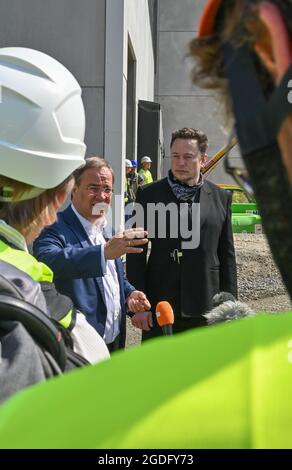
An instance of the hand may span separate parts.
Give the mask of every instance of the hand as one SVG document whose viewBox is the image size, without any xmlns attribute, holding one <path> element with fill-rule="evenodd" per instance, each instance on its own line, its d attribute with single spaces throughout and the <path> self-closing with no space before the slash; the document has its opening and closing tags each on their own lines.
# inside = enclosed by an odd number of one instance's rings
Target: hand
<svg viewBox="0 0 292 470">
<path fill-rule="evenodd" d="M 152 318 L 152 313 L 148 311 L 149 312 L 141 312 L 135 313 L 135 314 L 131 319 L 132 325 L 135 327 L 149 332 L 153 325 Z"/>
<path fill-rule="evenodd" d="M 151 305 L 146 296 L 143 292 L 139 291 L 134 291 L 128 296 L 127 301 L 128 308 L 131 312 L 135 313 L 140 312 L 145 312 L 145 310 L 149 310 L 151 307 Z"/>
<path fill-rule="evenodd" d="M 106 260 L 116 259 L 123 255 L 127 253 L 141 253 L 143 250 L 143 248 L 136 248 L 136 246 L 144 245 L 148 243 L 147 232 L 142 228 L 135 228 L 124 231 L 120 228 L 116 235 L 111 239 L 104 245 L 104 252 Z"/>
</svg>

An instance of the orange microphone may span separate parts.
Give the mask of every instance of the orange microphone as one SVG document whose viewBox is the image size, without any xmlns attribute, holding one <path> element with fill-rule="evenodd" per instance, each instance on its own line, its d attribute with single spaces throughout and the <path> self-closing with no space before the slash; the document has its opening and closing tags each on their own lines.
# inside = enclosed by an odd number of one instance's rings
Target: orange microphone
<svg viewBox="0 0 292 470">
<path fill-rule="evenodd" d="M 170 304 L 166 301 L 162 301 L 157 304 L 156 309 L 156 315 L 157 321 L 159 325 L 162 329 L 164 335 L 173 335 L 172 326 L 174 322 L 174 315 L 173 310 Z"/>
</svg>

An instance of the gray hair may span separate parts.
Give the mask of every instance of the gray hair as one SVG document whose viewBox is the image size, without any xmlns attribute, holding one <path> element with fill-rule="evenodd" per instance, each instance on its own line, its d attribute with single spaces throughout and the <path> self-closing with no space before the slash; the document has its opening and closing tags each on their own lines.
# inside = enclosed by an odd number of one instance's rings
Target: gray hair
<svg viewBox="0 0 292 470">
<path fill-rule="evenodd" d="M 95 156 L 90 156 L 85 159 L 85 165 L 82 166 L 75 170 L 73 174 L 75 180 L 75 184 L 78 186 L 80 183 L 82 176 L 86 170 L 93 168 L 98 169 L 98 170 L 105 167 L 109 169 L 112 175 L 113 182 L 114 184 L 114 173 L 112 168 L 108 161 L 101 157 Z"/>
</svg>

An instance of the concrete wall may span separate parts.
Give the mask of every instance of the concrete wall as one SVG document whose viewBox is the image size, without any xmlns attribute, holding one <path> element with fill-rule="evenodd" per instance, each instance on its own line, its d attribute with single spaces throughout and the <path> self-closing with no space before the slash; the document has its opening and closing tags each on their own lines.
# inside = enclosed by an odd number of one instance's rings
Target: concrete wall
<svg viewBox="0 0 292 470">
<path fill-rule="evenodd" d="M 147 0 L 106 0 L 106 38 L 105 63 L 105 156 L 111 163 L 116 174 L 115 193 L 122 196 L 124 191 L 124 162 L 126 154 L 126 122 L 127 92 L 128 44 L 130 43 L 136 62 L 136 83 L 135 100 L 136 106 L 139 99 L 146 100 L 153 100 L 154 92 L 154 60 L 148 2 Z M 116 225 L 123 220 L 122 210 L 117 216 Z M 135 130 L 137 127 L 137 114 L 134 119 L 135 123 Z M 135 138 L 134 149 L 138 146 Z"/>
<path fill-rule="evenodd" d="M 151 28 L 149 13 L 148 0 L 125 0 L 125 10 L 126 14 L 125 23 L 133 49 L 137 64 L 136 67 L 136 101 L 141 100 L 153 100 L 154 96 L 154 59 Z"/>
<path fill-rule="evenodd" d="M 0 47 L 15 46 L 28 47 L 40 50 L 51 55 L 64 64 L 75 76 L 83 88 L 83 98 L 85 103 L 87 124 L 86 133 L 86 141 L 89 153 L 103 153 L 104 143 L 103 137 L 104 125 L 103 119 L 104 111 L 104 59 L 105 37 L 105 0 L 65 0 L 50 0 L 46 2 L 38 0 L 11 0 L 7 1 L 1 0 L 0 29 Z"/>
<path fill-rule="evenodd" d="M 172 130 L 182 127 L 193 127 L 201 129 L 207 134 L 210 142 L 209 155 L 213 156 L 227 141 L 227 137 L 222 131 L 223 120 L 215 100 L 211 94 L 193 86 L 190 77 L 192 62 L 187 56 L 189 43 L 196 33 L 200 16 L 206 0 L 159 0 L 159 30 L 158 65 L 156 89 L 156 100 L 160 102 L 162 107 L 163 123 L 166 157 L 164 163 L 164 174 L 168 171 L 170 165 L 169 154 L 169 143 Z M 222 169 L 222 165 L 217 166 L 210 179 L 219 183 L 232 182 Z"/>
<path fill-rule="evenodd" d="M 127 61 L 128 43 L 130 43 L 136 60 L 136 85 L 134 101 L 137 106 L 138 100 L 153 100 L 154 92 L 154 60 L 148 0 L 65 0 L 12 0 L 6 1 L 2 0 L 0 22 L 0 47 L 17 46 L 35 48 L 51 55 L 64 64 L 75 76 L 82 87 L 86 114 L 86 134 L 87 154 L 102 154 L 111 161 L 116 175 L 116 193 L 123 195 L 124 181 L 124 166 L 126 135 L 127 89 Z M 136 129 L 137 114 L 134 119 Z M 122 213 L 119 216 L 122 221 Z"/>
</svg>

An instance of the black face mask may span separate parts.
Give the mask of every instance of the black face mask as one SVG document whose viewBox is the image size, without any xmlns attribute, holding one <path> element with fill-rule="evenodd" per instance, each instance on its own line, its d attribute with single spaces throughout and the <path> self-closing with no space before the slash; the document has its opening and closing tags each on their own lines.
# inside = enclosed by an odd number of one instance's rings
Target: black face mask
<svg viewBox="0 0 292 470">
<path fill-rule="evenodd" d="M 280 271 L 284 282 L 291 298 L 292 298 L 292 189 L 282 162 L 281 152 L 277 143 L 277 135 L 285 118 L 292 112 L 292 105 L 288 100 L 288 83 L 292 76 L 292 65 L 289 69 L 269 100 L 265 99 L 249 49 L 246 45 L 236 49 L 226 43 L 224 50 L 225 73 L 229 82 L 235 119 L 235 128 L 241 151 L 255 196 L 261 212 L 264 231 L 268 239 L 272 253 Z"/>
</svg>

